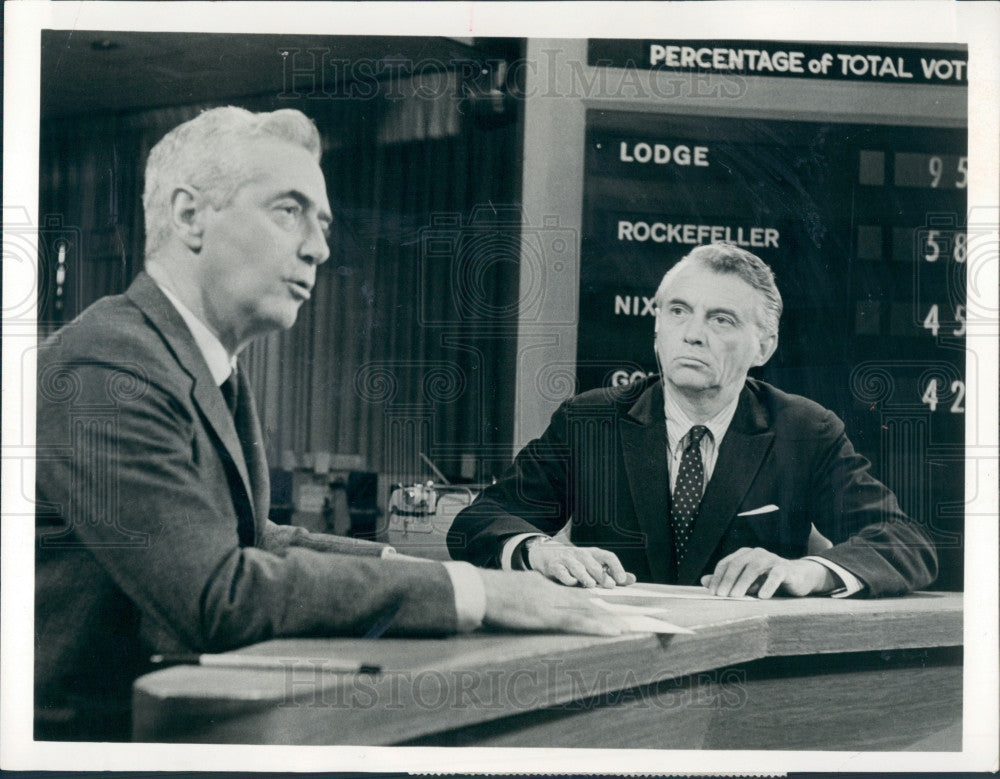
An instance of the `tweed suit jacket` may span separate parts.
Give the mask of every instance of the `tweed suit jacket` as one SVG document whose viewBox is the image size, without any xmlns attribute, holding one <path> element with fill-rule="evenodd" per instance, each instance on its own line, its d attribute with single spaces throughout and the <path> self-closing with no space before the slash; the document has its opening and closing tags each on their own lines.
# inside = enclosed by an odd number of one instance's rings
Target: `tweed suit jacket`
<svg viewBox="0 0 1000 779">
<path fill-rule="evenodd" d="M 742 547 L 762 547 L 788 559 L 806 556 L 812 524 L 835 545 L 820 554 L 856 575 L 865 584 L 862 594 L 872 596 L 899 595 L 930 584 L 937 575 L 935 546 L 920 526 L 902 512 L 893 493 L 870 474 L 870 464 L 854 450 L 838 417 L 816 403 L 748 378 L 732 421 L 723 441 L 683 558 L 677 566 L 672 535 L 662 383 L 658 376 L 622 388 L 600 389 L 581 394 L 561 404 L 544 433 L 525 447 L 498 483 L 490 486 L 453 521 L 448 540 L 451 556 L 485 566 L 498 566 L 503 541 L 525 531 L 554 535 L 570 521 L 572 543 L 609 549 L 640 581 L 694 585 L 724 557 Z"/>
<path fill-rule="evenodd" d="M 257 452 L 247 463 L 230 413 L 184 321 L 152 280 L 142 273 L 124 295 L 101 299 L 41 346 L 38 360 L 35 663 L 36 724 L 59 723 L 85 738 L 123 737 L 132 680 L 145 669 L 150 652 L 215 652 L 280 636 L 382 633 L 447 633 L 457 629 L 454 589 L 442 564 L 378 559 L 382 546 L 275 525 L 267 519 L 269 495 L 259 424 L 253 432 Z"/>
</svg>

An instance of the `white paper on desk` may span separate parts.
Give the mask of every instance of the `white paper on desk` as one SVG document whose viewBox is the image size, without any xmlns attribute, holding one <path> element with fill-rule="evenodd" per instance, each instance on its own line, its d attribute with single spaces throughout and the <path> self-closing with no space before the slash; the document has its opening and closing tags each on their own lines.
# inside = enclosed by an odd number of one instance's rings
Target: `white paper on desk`
<svg viewBox="0 0 1000 779">
<path fill-rule="evenodd" d="M 680 633 L 691 634 L 695 631 L 688 628 L 682 627 L 651 616 L 637 615 L 619 616 L 632 632 L 646 632 L 662 634 L 676 634 Z"/>
<path fill-rule="evenodd" d="M 627 616 L 625 615 L 669 616 L 670 610 L 668 606 L 660 604 L 655 606 L 647 605 L 634 605 L 619 603 L 612 603 L 604 600 L 600 597 L 594 597 L 590 601 L 602 609 L 618 615 Z"/>
<path fill-rule="evenodd" d="M 724 600 L 757 600 L 751 596 L 730 597 L 712 595 L 706 588 L 699 586 L 661 585 L 640 585 L 636 584 L 606 590 L 601 593 L 601 598 L 624 598 L 635 597 L 669 599 Z"/>
<path fill-rule="evenodd" d="M 667 609 L 656 607 L 648 607 L 609 603 L 597 597 L 591 599 L 592 603 L 618 617 L 634 632 L 673 633 L 683 633 L 692 634 L 693 630 L 670 623 L 657 615 L 670 613 Z"/>
</svg>

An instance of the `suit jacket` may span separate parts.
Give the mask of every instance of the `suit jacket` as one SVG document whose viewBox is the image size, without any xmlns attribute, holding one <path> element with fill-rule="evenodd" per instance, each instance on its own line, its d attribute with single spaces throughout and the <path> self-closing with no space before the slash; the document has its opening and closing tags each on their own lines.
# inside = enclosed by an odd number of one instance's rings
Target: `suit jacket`
<svg viewBox="0 0 1000 779">
<path fill-rule="evenodd" d="M 279 636 L 382 633 L 444 633 L 456 629 L 454 590 L 442 564 L 377 559 L 382 547 L 273 524 L 267 518 L 269 495 L 258 425 L 254 432 L 259 453 L 247 463 L 230 413 L 185 323 L 153 281 L 142 273 L 124 295 L 101 299 L 41 347 L 38 360 L 35 663 L 36 732 L 63 732 L 83 738 L 127 737 L 129 686 L 152 652 L 215 652 Z"/>
<path fill-rule="evenodd" d="M 502 542 L 513 535 L 531 531 L 553 535 L 571 520 L 573 544 L 610 549 L 640 581 L 694 585 L 725 556 L 742 547 L 763 547 L 786 558 L 805 557 L 812 523 L 836 545 L 820 554 L 861 578 L 868 596 L 895 595 L 928 585 L 936 577 L 936 553 L 927 535 L 899 509 L 895 496 L 869 473 L 869 461 L 857 454 L 844 433 L 844 424 L 831 412 L 813 402 L 748 378 L 722 444 L 679 570 L 674 560 L 662 384 L 657 376 L 622 388 L 593 390 L 562 403 L 542 436 L 526 445 L 500 481 L 484 490 L 473 504 L 457 516 L 447 538 L 452 557 L 485 566 L 498 566 Z"/>
</svg>

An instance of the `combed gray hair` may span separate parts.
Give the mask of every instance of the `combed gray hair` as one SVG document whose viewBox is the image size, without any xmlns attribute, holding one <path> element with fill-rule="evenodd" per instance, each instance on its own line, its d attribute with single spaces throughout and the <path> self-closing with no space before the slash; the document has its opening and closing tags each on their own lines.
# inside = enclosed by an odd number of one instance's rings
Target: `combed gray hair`
<svg viewBox="0 0 1000 779">
<path fill-rule="evenodd" d="M 146 258 L 151 257 L 168 239 L 170 232 L 170 210 L 172 194 L 178 186 L 190 186 L 201 192 L 216 210 L 226 206 L 241 186 L 254 176 L 252 162 L 240 151 L 252 140 L 270 137 L 281 139 L 302 147 L 311 153 L 318 163 L 321 153 L 320 135 L 313 122 L 297 109 L 283 109 L 267 113 L 254 113 L 238 107 L 228 106 L 208 110 L 169 131 L 151 150 L 146 164 L 143 200 L 146 236 Z"/>
<path fill-rule="evenodd" d="M 774 274 L 770 267 L 754 254 L 726 241 L 696 247 L 670 269 L 664 276 L 657 290 L 654 301 L 657 306 L 662 308 L 669 285 L 682 268 L 693 263 L 697 263 L 717 273 L 736 275 L 761 294 L 764 303 L 758 309 L 758 326 L 768 335 L 777 335 L 783 307 L 782 299 L 774 279 Z"/>
</svg>

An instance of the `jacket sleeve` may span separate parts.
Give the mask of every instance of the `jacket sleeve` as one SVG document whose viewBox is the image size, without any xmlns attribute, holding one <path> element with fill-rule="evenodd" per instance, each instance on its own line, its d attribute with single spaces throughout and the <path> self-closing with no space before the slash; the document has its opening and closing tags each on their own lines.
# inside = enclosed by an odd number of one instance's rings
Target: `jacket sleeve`
<svg viewBox="0 0 1000 779">
<path fill-rule="evenodd" d="M 133 363 L 78 363 L 55 366 L 63 383 L 48 381 L 48 386 L 73 388 L 72 402 L 56 402 L 39 383 L 38 440 L 48 448 L 39 458 L 38 484 L 45 503 L 58 507 L 64 529 L 45 534 L 50 545 L 84 546 L 150 625 L 152 634 L 167 634 L 196 651 L 218 651 L 279 636 L 363 634 L 377 624 L 387 625 L 390 633 L 444 633 L 456 630 L 455 594 L 447 572 L 442 564 L 382 559 L 357 552 L 366 547 L 296 532 L 268 529 L 262 547 L 239 546 L 236 512 L 212 436 L 192 404 L 166 374 L 150 378 L 141 359 Z"/>
<path fill-rule="evenodd" d="M 553 535 L 563 528 L 573 512 L 571 454 L 567 432 L 567 401 L 558 408 L 543 434 L 526 445 L 498 482 L 485 488 L 471 505 L 457 515 L 448 533 L 447 544 L 452 557 L 485 567 L 499 567 L 501 548 L 505 539 L 523 533 L 541 533 Z"/>
<path fill-rule="evenodd" d="M 459 513 L 448 532 L 448 549 L 455 560 L 466 560 L 478 566 L 500 568 L 500 555 L 504 540 L 520 533 L 542 533 L 555 536 L 566 524 L 574 511 L 573 492 L 572 453 L 568 438 L 568 400 L 558 408 L 542 435 L 528 443 L 520 452 L 498 482 L 484 489 L 470 506 Z"/>
<path fill-rule="evenodd" d="M 827 410 L 818 435 L 819 445 L 812 469 L 813 477 L 811 488 L 813 524 L 836 545 L 818 555 L 836 563 L 857 576 L 865 585 L 862 595 L 872 597 L 902 595 L 930 584 L 937 576 L 937 557 L 933 542 L 922 528 L 902 511 L 894 494 L 871 474 L 868 460 L 856 452 L 844 432 L 844 424 L 832 413 Z"/>
<path fill-rule="evenodd" d="M 380 557 L 393 551 L 390 545 L 372 541 L 309 531 L 302 527 L 290 525 L 280 525 L 266 519 L 260 547 L 278 554 L 285 554 L 289 548 L 294 547 L 312 549 L 316 551 L 362 556 Z"/>
</svg>

